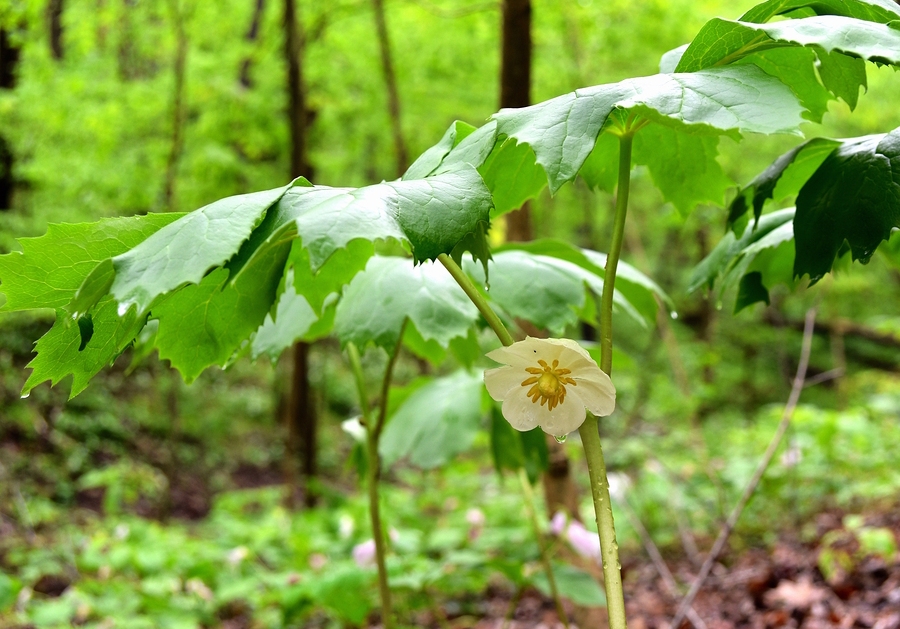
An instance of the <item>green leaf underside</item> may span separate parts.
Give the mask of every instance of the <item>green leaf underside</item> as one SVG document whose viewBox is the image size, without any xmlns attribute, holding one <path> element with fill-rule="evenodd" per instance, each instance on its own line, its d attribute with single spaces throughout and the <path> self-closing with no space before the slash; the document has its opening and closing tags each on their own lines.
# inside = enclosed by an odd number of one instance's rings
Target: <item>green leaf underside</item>
<svg viewBox="0 0 900 629">
<path fill-rule="evenodd" d="M 160 230 L 134 248 L 113 258 L 116 274 L 110 290 L 119 303 L 121 312 L 135 304 L 139 313 L 145 312 L 156 298 L 186 284 L 198 284 L 210 269 L 221 265 L 231 259 L 263 219 L 267 210 L 281 198 L 293 183 L 281 188 L 225 198 L 190 213 Z"/>
<path fill-rule="evenodd" d="M 343 343 L 352 342 L 361 347 L 371 341 L 392 353 L 407 317 L 424 341 L 435 341 L 445 350 L 453 338 L 466 336 L 479 316 L 476 308 L 446 270 L 440 265 L 429 263 L 414 266 L 412 259 L 374 255 L 369 261 L 364 271 L 358 274 L 345 289 L 335 315 L 335 332 Z"/>
<path fill-rule="evenodd" d="M 520 250 L 508 250 L 495 254 L 490 267 L 491 282 L 487 297 L 512 317 L 526 320 L 555 334 L 562 334 L 567 327 L 576 323 L 580 318 L 591 323 L 596 323 L 593 299 L 586 299 L 586 289 L 599 296 L 602 292 L 603 282 L 601 277 L 575 264 L 553 257 L 533 254 Z M 630 302 L 623 297 L 621 293 L 615 290 L 614 303 L 618 310 L 630 316 L 642 326 L 646 326 L 645 320 Z M 467 264 L 465 268 L 479 286 L 484 284 L 482 271 L 473 264 Z"/>
<path fill-rule="evenodd" d="M 552 568 L 556 585 L 561 596 L 578 605 L 589 607 L 606 607 L 606 595 L 595 578 L 587 572 L 573 566 L 554 562 Z M 553 596 L 545 572 L 536 572 L 532 578 L 533 585 L 546 596 Z"/>
<path fill-rule="evenodd" d="M 743 131 L 766 133 L 795 132 L 801 120 L 802 109 L 788 87 L 754 66 L 747 65 L 709 69 L 687 74 L 662 74 L 625 80 L 619 83 L 582 89 L 533 106 L 514 110 L 505 109 L 494 115 L 498 133 L 529 144 L 547 174 L 551 192 L 555 193 L 564 183 L 574 178 L 593 149 L 598 136 L 613 109 L 631 110 L 652 120 L 683 131 L 712 134 L 730 133 L 735 135 Z"/>
<path fill-rule="evenodd" d="M 726 274 L 732 268 L 736 261 L 745 260 L 765 248 L 776 246 L 792 237 L 792 223 L 795 213 L 794 207 L 763 215 L 756 226 L 748 225 L 739 239 L 729 230 L 722 239 L 704 259 L 693 270 L 687 291 L 692 292 L 703 286 L 713 287 L 717 278 Z M 738 279 L 744 275 L 740 272 Z"/>
<path fill-rule="evenodd" d="M 754 219 L 758 221 L 766 201 L 770 199 L 777 201 L 797 194 L 802 186 L 830 153 L 842 142 L 826 138 L 813 138 L 780 156 L 764 171 L 740 191 L 729 207 L 728 223 L 734 227 L 747 211 L 749 202 L 753 209 Z"/>
<path fill-rule="evenodd" d="M 542 168 L 537 165 L 534 152 L 528 145 L 507 139 L 487 157 L 485 161 L 478 169 L 492 194 L 494 206 L 492 217 L 498 216 L 521 207 L 526 201 L 537 196 L 547 183 L 547 178 Z"/>
<path fill-rule="evenodd" d="M 470 447 L 480 427 L 481 421 L 481 401 L 483 385 L 482 374 L 460 370 L 448 376 L 435 379 L 410 395 L 389 420 L 382 435 L 379 448 L 384 464 L 388 466 L 401 459 L 408 459 L 411 464 L 426 469 L 439 467 Z"/>
<path fill-rule="evenodd" d="M 144 317 L 138 318 L 133 311 L 120 318 L 117 314 L 117 305 L 114 299 L 107 295 L 92 310 L 93 333 L 82 349 L 82 334 L 79 326 L 74 324 L 66 310 L 57 309 L 56 321 L 50 330 L 36 342 L 35 350 L 37 355 L 28 365 L 32 371 L 23 388 L 22 395 L 28 395 L 35 386 L 47 380 L 54 386 L 69 374 L 73 376 L 70 397 L 74 397 L 84 390 L 92 377 L 109 364 L 129 345 L 144 325 Z"/>
<path fill-rule="evenodd" d="M 894 64 L 900 61 L 900 31 L 887 25 L 840 16 L 827 15 L 762 24 L 716 18 L 706 24 L 684 53 L 677 68 L 677 72 L 690 72 L 734 62 L 754 53 L 777 47 L 807 46 L 830 53 L 835 51 L 875 62 Z M 856 96 L 848 93 L 856 91 L 865 81 L 864 69 L 851 63 L 832 60 L 825 62 L 828 86 L 849 101 L 855 102 Z"/>
<path fill-rule="evenodd" d="M 183 216 L 182 214 L 151 214 L 142 216 L 106 219 L 95 223 L 83 224 L 52 224 L 41 237 L 19 239 L 23 250 L 0 256 L 0 291 L 8 298 L 3 310 L 9 311 L 42 308 L 64 308 L 69 304 L 84 281 L 98 264 L 137 245 L 162 228 Z"/>
<path fill-rule="evenodd" d="M 449 152 L 477 128 L 464 122 L 458 120 L 453 122 L 439 142 L 421 154 L 403 175 L 402 179 L 422 179 L 432 174 L 439 166 Z"/>
<path fill-rule="evenodd" d="M 651 279 L 626 262 L 620 260 L 617 267 L 616 290 L 637 309 L 649 325 L 655 321 L 657 310 L 657 298 L 670 309 L 674 310 L 675 305 L 671 298 Z M 586 249 L 581 249 L 563 241 L 551 239 L 542 239 L 524 243 L 509 243 L 499 248 L 497 252 L 511 250 L 521 250 L 537 255 L 549 256 L 572 263 L 593 274 L 602 278 L 605 272 L 606 254 Z"/>
<path fill-rule="evenodd" d="M 311 340 L 309 336 L 324 336 L 330 329 L 329 320 L 333 320 L 334 307 L 327 308 L 321 319 L 305 297 L 297 292 L 294 285 L 294 269 L 289 269 L 286 276 L 284 289 L 278 299 L 274 316 L 267 314 L 263 323 L 257 331 L 251 343 L 251 355 L 254 360 L 265 353 L 274 362 L 282 352 L 299 340 Z M 328 304 L 333 304 L 334 300 L 329 300 Z M 324 330 L 320 330 L 324 326 L 328 327 Z"/>
<path fill-rule="evenodd" d="M 900 7 L 890 0 L 771 0 L 757 5 L 741 16 L 740 20 L 746 22 L 766 22 L 776 16 L 802 9 L 821 15 L 838 15 L 876 22 L 886 23 L 900 18 Z"/>
<path fill-rule="evenodd" d="M 801 189 L 797 197 L 797 210 L 794 222 L 796 249 L 794 273 L 798 278 L 808 274 L 814 282 L 830 271 L 835 258 L 846 242 L 850 249 L 853 260 L 868 262 L 881 241 L 889 239 L 892 228 L 900 227 L 900 128 L 882 136 L 870 136 L 853 140 L 845 140 L 843 144 L 830 153 Z"/>
</svg>

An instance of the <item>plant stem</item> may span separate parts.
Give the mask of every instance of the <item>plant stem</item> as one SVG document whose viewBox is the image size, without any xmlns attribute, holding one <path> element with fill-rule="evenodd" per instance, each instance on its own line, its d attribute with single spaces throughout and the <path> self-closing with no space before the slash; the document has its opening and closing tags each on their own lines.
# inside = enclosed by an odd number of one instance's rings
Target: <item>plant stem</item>
<svg viewBox="0 0 900 629">
<path fill-rule="evenodd" d="M 569 629 L 568 618 L 563 607 L 549 557 L 537 517 L 533 490 L 524 468 L 519 468 L 519 478 L 525 498 L 525 505 L 539 549 L 541 561 L 547 577 L 552 597 L 554 601 L 559 619 L 566 629 Z"/>
<path fill-rule="evenodd" d="M 606 469 L 599 432 L 599 421 L 589 412 L 579 431 L 586 456 L 591 484 L 591 489 L 601 547 L 601 553 L 610 629 L 626 629 L 627 624 L 618 548 Z M 641 121 L 632 127 L 633 115 L 620 136 L 619 169 L 613 238 L 608 254 L 599 314 L 600 324 L 601 369 L 610 376 L 612 369 L 612 308 L 617 267 L 624 239 L 624 232 L 630 184 L 632 141 L 635 130 L 641 126 Z"/>
<path fill-rule="evenodd" d="M 387 394 L 402 339 L 403 330 L 401 329 L 397 345 L 386 366 L 382 387 L 382 397 L 377 418 L 373 423 L 367 397 L 359 352 L 354 343 L 347 343 L 348 358 L 355 378 L 360 401 L 360 405 L 366 428 L 366 446 L 368 466 L 367 471 L 369 509 L 373 538 L 375 545 L 380 598 L 382 606 L 382 622 L 384 629 L 391 629 L 393 625 L 391 595 L 385 561 L 386 545 L 381 519 L 379 495 L 380 463 L 378 444 L 387 409 Z"/>
<path fill-rule="evenodd" d="M 438 259 L 444 266 L 481 313 L 488 324 L 496 334 L 504 346 L 509 346 L 514 343 L 514 339 L 483 296 L 469 278 L 450 256 L 446 254 L 439 254 Z"/>
</svg>

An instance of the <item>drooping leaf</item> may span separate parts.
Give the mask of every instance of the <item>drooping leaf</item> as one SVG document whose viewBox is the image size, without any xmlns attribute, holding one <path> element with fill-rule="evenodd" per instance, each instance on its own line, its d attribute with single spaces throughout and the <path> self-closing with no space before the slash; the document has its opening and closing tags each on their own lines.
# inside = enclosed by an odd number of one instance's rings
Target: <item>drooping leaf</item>
<svg viewBox="0 0 900 629">
<path fill-rule="evenodd" d="M 800 10 L 804 10 L 816 15 L 835 15 L 856 18 L 876 22 L 886 23 L 900 18 L 900 7 L 891 0 L 768 0 L 757 5 L 745 13 L 740 19 L 745 22 L 768 22 L 771 18 Z"/>
<path fill-rule="evenodd" d="M 23 250 L 0 256 L 0 291 L 6 295 L 7 301 L 3 309 L 8 311 L 41 308 L 64 308 L 69 304 L 86 278 L 100 262 L 124 252 L 143 241 L 155 232 L 183 216 L 182 214 L 151 214 L 144 216 L 106 219 L 91 224 L 54 224 L 49 226 L 46 234 L 35 238 L 24 238 L 19 241 Z"/>
<path fill-rule="evenodd" d="M 690 293 L 704 285 L 711 288 L 719 281 L 719 300 L 725 292 L 737 287 L 738 291 L 735 306 L 735 312 L 758 301 L 768 301 L 768 288 L 779 282 L 791 285 L 793 256 L 792 246 L 794 209 L 789 208 L 761 216 L 757 225 L 747 225 L 739 239 L 731 230 L 727 232 L 713 250 L 693 271 L 688 289 Z"/>
<path fill-rule="evenodd" d="M 343 343 L 353 342 L 360 347 L 371 341 L 393 353 L 405 320 L 410 321 L 424 341 L 434 340 L 446 349 L 452 338 L 465 336 L 478 318 L 477 309 L 445 269 L 439 265 L 427 262 L 416 266 L 411 259 L 397 257 L 375 256 L 369 260 L 365 270 L 357 275 L 348 285 L 338 306 L 335 318 L 335 332 Z"/>
<path fill-rule="evenodd" d="M 671 298 L 651 279 L 626 262 L 620 260 L 617 266 L 616 290 L 638 310 L 648 324 L 653 324 L 657 311 L 657 298 L 672 311 L 675 306 Z M 509 243 L 499 248 L 498 251 L 515 250 L 527 251 L 532 254 L 548 256 L 572 263 L 601 278 L 605 275 L 606 254 L 586 249 L 581 249 L 563 241 L 551 239 L 543 239 L 524 243 Z"/>
<path fill-rule="evenodd" d="M 800 190 L 796 201 L 797 211 L 794 220 L 796 251 L 794 273 L 798 278 L 808 274 L 813 282 L 831 270 L 835 258 L 846 242 L 854 259 L 867 263 L 881 241 L 889 239 L 892 228 L 900 227 L 900 128 L 885 135 L 875 135 L 845 141 L 829 154 Z"/>
<path fill-rule="evenodd" d="M 546 185 L 547 180 L 544 171 L 536 162 L 535 154 L 528 145 L 507 139 L 488 156 L 483 164 L 478 169 L 492 194 L 494 205 L 492 218 L 519 208 L 528 200 L 535 197 Z"/>
<path fill-rule="evenodd" d="M 94 307 L 91 314 L 91 335 L 85 342 L 81 325 L 74 325 L 70 315 L 61 308 L 56 310 L 56 321 L 50 330 L 36 343 L 35 350 L 37 355 L 27 366 L 33 370 L 22 389 L 22 395 L 27 396 L 34 387 L 48 379 L 53 386 L 69 375 L 73 376 L 70 397 L 74 397 L 84 390 L 92 377 L 109 364 L 133 341 L 145 323 L 145 317 L 139 317 L 132 311 L 119 319 L 115 300 L 106 296 Z"/>
<path fill-rule="evenodd" d="M 734 227 L 752 205 L 754 220 L 759 220 L 765 201 L 769 199 L 780 200 L 798 193 L 801 187 L 824 160 L 842 142 L 825 138 L 814 138 L 792 149 L 779 157 L 764 171 L 740 191 L 729 207 L 728 223 Z"/>
<path fill-rule="evenodd" d="M 466 137 L 472 133 L 477 128 L 464 122 L 458 120 L 452 123 L 439 142 L 422 153 L 405 172 L 402 179 L 422 179 L 432 174 L 441 164 L 448 153 Z"/>
<path fill-rule="evenodd" d="M 587 302 L 587 290 L 597 295 L 602 293 L 603 279 L 596 274 L 568 261 L 548 256 L 535 255 L 522 250 L 508 250 L 495 254 L 490 267 L 491 282 L 487 297 L 510 316 L 526 320 L 555 334 L 561 334 L 567 326 L 574 325 L 580 318 L 596 324 L 593 300 Z M 641 325 L 647 326 L 637 309 L 616 290 L 613 301 L 616 309 L 630 316 Z M 464 267 L 479 286 L 484 284 L 483 274 L 475 265 L 469 264 Z"/>
<path fill-rule="evenodd" d="M 292 268 L 287 273 L 283 292 L 279 295 L 274 317 L 270 314 L 266 315 L 263 323 L 256 332 L 251 345 L 251 355 L 254 359 L 264 354 L 274 361 L 282 352 L 299 340 L 309 340 L 308 336 L 320 318 L 304 296 L 297 293 L 294 287 L 294 272 Z M 326 312 L 321 319 L 328 319 L 328 312 L 333 317 L 334 309 L 326 307 Z"/>
<path fill-rule="evenodd" d="M 580 168 L 579 174 L 590 188 L 597 189 L 612 193 L 617 183 L 619 150 L 619 139 L 614 135 L 607 133 L 601 133 L 597 139 L 594 147 Z"/>
<path fill-rule="evenodd" d="M 482 413 L 481 406 L 483 383 L 481 374 L 460 370 L 448 376 L 438 378 L 418 389 L 402 404 L 389 420 L 382 435 L 379 450 L 385 465 L 390 465 L 401 459 L 408 459 L 411 464 L 421 468 L 430 469 L 443 465 L 456 455 L 467 450 L 471 445 L 480 426 Z"/>
<path fill-rule="evenodd" d="M 157 297 L 170 292 L 184 284 L 198 284 L 210 269 L 220 266 L 233 257 L 266 215 L 268 209 L 275 204 L 295 183 L 281 188 L 225 198 L 186 215 L 158 231 L 139 245 L 112 258 L 116 273 L 110 289 L 123 311 L 134 304 L 140 313 L 145 312 Z M 296 184 L 308 186 L 308 182 L 301 179 Z"/>
<path fill-rule="evenodd" d="M 530 107 L 502 111 L 494 115 L 498 135 L 505 135 L 530 145 L 547 174 L 551 192 L 555 193 L 564 183 L 574 178 L 593 149 L 598 136 L 613 109 L 630 110 L 657 122 L 688 132 L 712 134 L 750 132 L 769 133 L 796 132 L 802 109 L 791 92 L 784 84 L 753 66 L 718 67 L 685 74 L 662 74 L 625 80 L 619 83 L 582 89 Z"/>
</svg>

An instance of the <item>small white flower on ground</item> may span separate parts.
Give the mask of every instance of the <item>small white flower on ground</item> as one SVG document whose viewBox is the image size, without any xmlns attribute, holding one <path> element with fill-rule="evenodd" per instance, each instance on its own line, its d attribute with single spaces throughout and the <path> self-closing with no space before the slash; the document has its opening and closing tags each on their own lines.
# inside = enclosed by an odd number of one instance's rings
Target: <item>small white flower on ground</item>
<svg viewBox="0 0 900 629">
<path fill-rule="evenodd" d="M 239 546 L 229 551 L 226 557 L 227 563 L 233 568 L 237 567 L 249 554 L 249 550 L 244 546 Z"/>
<path fill-rule="evenodd" d="M 338 532 L 340 539 L 346 539 L 351 536 L 355 528 L 353 518 L 346 514 L 344 514 L 339 517 Z"/>
<path fill-rule="evenodd" d="M 599 561 L 601 557 L 601 549 L 598 535 L 589 531 L 579 522 L 573 520 L 568 526 L 566 530 L 566 537 L 573 550 L 582 557 Z"/>
<path fill-rule="evenodd" d="M 352 556 L 354 560 L 359 567 L 365 567 L 374 565 L 375 561 L 376 549 L 374 538 L 353 546 L 352 552 Z"/>
<path fill-rule="evenodd" d="M 468 524 L 469 524 L 473 527 L 482 527 L 484 524 L 486 519 L 484 513 L 480 509 L 476 508 L 469 508 L 466 513 L 465 518 Z"/>
<path fill-rule="evenodd" d="M 609 416 L 615 408 L 616 390 L 610 379 L 584 349 L 575 342 L 567 339 L 542 339 L 527 337 L 526 339 L 488 353 L 486 356 L 506 366 L 484 371 L 484 377 L 486 388 L 493 399 L 502 402 L 502 415 L 518 431 L 527 431 L 539 426 L 547 433 L 561 437 L 579 428 L 584 421 L 586 409 L 598 416 Z"/>
</svg>

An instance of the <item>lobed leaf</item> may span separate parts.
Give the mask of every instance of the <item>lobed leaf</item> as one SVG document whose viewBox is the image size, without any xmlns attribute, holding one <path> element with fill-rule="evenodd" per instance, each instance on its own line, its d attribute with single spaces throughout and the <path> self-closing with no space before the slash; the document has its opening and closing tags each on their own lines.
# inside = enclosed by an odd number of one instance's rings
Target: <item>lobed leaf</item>
<svg viewBox="0 0 900 629">
<path fill-rule="evenodd" d="M 800 11 L 820 15 L 835 15 L 849 17 L 876 22 L 886 23 L 900 18 L 900 6 L 891 0 L 768 0 L 747 11 L 740 19 L 745 22 L 767 22 L 774 17 Z"/>
<path fill-rule="evenodd" d="M 413 392 L 400 406 L 389 420 L 381 437 L 379 451 L 386 467 L 405 457 L 413 465 L 427 470 L 444 465 L 454 456 L 470 448 L 480 427 L 482 414 L 481 405 L 483 383 L 482 374 L 461 370 L 448 376 L 437 378 Z"/>
<path fill-rule="evenodd" d="M 466 336 L 479 316 L 476 308 L 446 270 L 437 264 L 427 263 L 415 266 L 409 258 L 374 256 L 369 261 L 364 271 L 355 276 L 345 290 L 335 315 L 335 332 L 343 343 L 352 342 L 361 347 L 371 341 L 393 353 L 404 324 L 407 318 L 424 341 L 434 341 L 446 349 L 452 339 Z"/>
</svg>

